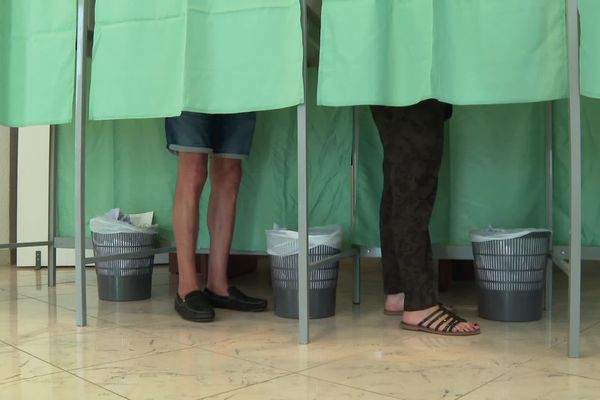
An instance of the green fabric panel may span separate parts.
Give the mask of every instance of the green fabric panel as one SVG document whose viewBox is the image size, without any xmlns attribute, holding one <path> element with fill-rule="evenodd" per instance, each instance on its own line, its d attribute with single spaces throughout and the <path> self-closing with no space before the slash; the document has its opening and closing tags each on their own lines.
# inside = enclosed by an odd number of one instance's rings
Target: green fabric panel
<svg viewBox="0 0 600 400">
<path fill-rule="evenodd" d="M 469 231 L 490 226 L 507 228 L 516 227 L 542 227 L 546 226 L 545 205 L 545 135 L 546 105 L 542 103 L 513 105 L 455 107 L 454 116 L 448 126 L 445 155 L 441 172 L 438 196 L 432 219 L 431 232 L 432 242 L 453 245 L 469 245 Z M 365 107 L 361 116 L 360 169 L 359 178 L 357 228 L 354 238 L 357 244 L 372 247 L 379 246 L 378 215 L 382 184 L 382 150 L 378 135 L 369 112 Z"/>
<path fill-rule="evenodd" d="M 538 104 L 456 107 L 454 117 L 448 125 L 447 145 L 440 178 L 440 186 L 431 228 L 432 240 L 436 243 L 467 246 L 469 230 L 490 226 L 503 227 L 545 226 L 545 134 L 546 104 Z M 88 219 L 118 205 L 128 212 L 155 210 L 163 238 L 172 239 L 171 210 L 176 170 L 176 157 L 166 153 L 162 119 L 148 120 L 91 122 L 87 142 L 88 188 L 86 206 Z M 235 244 L 237 250 L 264 250 L 264 230 L 274 222 L 296 228 L 296 160 L 295 109 L 260 113 L 253 154 L 245 163 L 243 186 L 238 208 L 239 213 Z M 311 119 L 310 146 L 311 172 L 310 191 L 312 224 L 343 223 L 349 233 L 351 192 L 350 185 L 350 158 L 352 119 L 350 108 L 333 109 L 311 105 L 309 109 Z M 351 242 L 366 246 L 379 246 L 379 205 L 382 181 L 382 148 L 368 108 L 362 107 L 361 123 L 357 226 Z M 583 176 L 584 245 L 600 246 L 600 208 L 598 202 L 600 191 L 594 177 L 600 176 L 600 167 L 596 155 L 600 143 L 595 133 L 600 129 L 600 100 L 583 98 L 584 153 Z M 566 100 L 554 104 L 554 222 L 555 244 L 567 244 L 569 236 L 569 158 L 568 111 Z M 73 236 L 73 126 L 61 126 L 59 130 L 58 153 L 58 223 L 60 236 Z M 201 204 L 205 218 L 207 196 Z M 207 247 L 205 233 L 199 246 Z"/>
<path fill-rule="evenodd" d="M 459 107 L 450 124 L 450 245 L 470 244 L 469 235 L 470 230 L 492 226 L 504 228 L 546 227 L 546 103 L 495 106 Z"/>
<path fill-rule="evenodd" d="M 324 0 L 323 4 L 319 104 L 334 106 L 378 104 L 399 106 L 413 104 L 427 98 L 436 98 L 455 104 L 488 104 L 533 102 L 567 97 L 567 62 L 564 0 Z"/>
<path fill-rule="evenodd" d="M 600 163 L 598 159 L 598 149 L 600 149 L 600 137 L 598 133 L 600 129 L 600 100 L 583 97 L 582 102 L 582 123 L 583 135 L 582 150 L 583 154 L 582 169 L 582 224 L 582 241 L 584 246 L 600 246 L 600 208 L 599 204 L 600 194 L 600 188 L 597 177 L 600 176 Z M 554 214 L 555 242 L 566 246 L 569 242 L 570 220 L 570 153 L 568 123 L 568 105 L 566 101 L 556 102 L 554 109 L 554 183 L 555 187 L 554 196 L 555 205 Z"/>
<path fill-rule="evenodd" d="M 160 224 L 162 239 L 173 239 L 171 216 L 177 169 L 177 158 L 167 152 L 163 119 L 150 120 L 92 121 L 89 126 L 87 145 L 87 182 L 86 219 L 102 214 L 112 207 L 121 207 L 126 212 L 156 211 L 156 221 Z M 234 249 L 249 251 L 265 251 L 265 229 L 269 229 L 276 223 L 295 229 L 297 225 L 297 165 L 296 108 L 260 113 L 251 156 L 244 163 L 244 174 L 238 207 L 238 219 L 234 242 Z M 312 95 L 308 110 L 314 122 L 310 124 L 310 220 L 312 225 L 343 224 L 346 232 L 350 233 L 351 217 L 351 173 L 352 119 L 351 110 L 317 107 L 314 100 L 316 88 L 310 87 Z M 73 140 L 73 126 L 61 126 L 58 135 L 58 230 L 60 236 L 72 236 L 74 231 Z M 205 249 L 208 245 L 206 223 L 206 213 L 209 189 L 201 200 L 201 239 L 198 245 Z"/>
<path fill-rule="evenodd" d="M 360 114 L 359 170 L 357 189 L 357 205 L 356 228 L 353 234 L 353 243 L 369 247 L 379 247 L 379 209 L 383 184 L 382 164 L 383 160 L 383 150 L 377 129 L 375 125 L 369 107 L 361 107 Z M 450 243 L 450 183 L 450 153 L 449 137 L 446 133 L 446 144 L 439 179 L 438 194 L 432 217 L 432 223 L 430 227 L 430 235 L 434 243 Z"/>
<path fill-rule="evenodd" d="M 90 115 L 92 119 L 116 119 L 161 117 L 179 115 L 182 110 L 212 113 L 228 113 L 285 108 L 301 103 L 303 98 L 302 63 L 303 54 L 299 2 L 295 0 L 231 0 L 227 1 L 207 0 L 104 0 L 97 3 L 92 75 Z"/>
<path fill-rule="evenodd" d="M 70 121 L 73 101 L 75 62 L 75 46 L 76 2 L 72 0 L 0 0 L 0 124 L 15 127 L 63 123 Z"/>
<path fill-rule="evenodd" d="M 581 38 L 581 64 L 582 94 L 594 98 L 600 98 L 600 25 L 597 20 L 600 16 L 600 2 L 597 0 L 579 0 L 580 4 Z"/>
</svg>

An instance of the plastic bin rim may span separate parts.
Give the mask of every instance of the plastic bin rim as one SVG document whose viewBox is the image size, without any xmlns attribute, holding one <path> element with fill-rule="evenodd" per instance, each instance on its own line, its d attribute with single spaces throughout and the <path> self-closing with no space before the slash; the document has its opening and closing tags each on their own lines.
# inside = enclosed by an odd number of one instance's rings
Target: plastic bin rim
<svg viewBox="0 0 600 400">
<path fill-rule="evenodd" d="M 521 238 L 533 233 L 545 233 L 550 235 L 551 231 L 547 229 L 534 228 L 518 229 L 501 229 L 491 228 L 493 229 L 475 230 L 470 232 L 470 238 L 473 243 L 478 243 L 492 241 L 497 241 L 515 239 Z"/>
</svg>

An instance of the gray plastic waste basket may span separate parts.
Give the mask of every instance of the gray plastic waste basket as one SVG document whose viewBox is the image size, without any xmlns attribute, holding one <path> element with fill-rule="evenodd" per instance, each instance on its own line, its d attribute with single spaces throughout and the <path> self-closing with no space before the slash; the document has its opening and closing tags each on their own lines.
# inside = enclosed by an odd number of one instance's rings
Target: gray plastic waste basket
<svg viewBox="0 0 600 400">
<path fill-rule="evenodd" d="M 475 273 L 478 292 L 479 314 L 482 318 L 499 321 L 518 322 L 539 320 L 542 316 L 546 266 L 549 254 L 551 232 L 546 230 L 530 229 L 528 230 L 496 230 L 474 231 L 471 235 L 475 265 Z"/>
<path fill-rule="evenodd" d="M 100 300 L 119 301 L 130 301 L 147 299 L 151 297 L 153 267 L 154 263 L 154 256 L 139 258 L 96 262 L 96 270 L 98 285 L 98 292 Z M 117 233 L 105 234 L 92 232 L 92 238 L 95 256 L 105 256 L 129 253 L 155 248 L 157 241 L 157 234 L 135 233 Z"/>
<path fill-rule="evenodd" d="M 271 263 L 271 275 L 274 298 L 275 315 L 285 318 L 298 318 L 298 241 L 296 231 L 267 231 L 267 245 Z M 337 284 L 339 268 L 339 261 L 332 261 L 319 266 L 309 271 L 309 318 L 314 319 L 330 317 L 335 314 Z M 340 253 L 342 242 L 342 229 L 338 225 L 311 229 L 309 233 L 309 263 L 319 261 L 336 254 Z"/>
<path fill-rule="evenodd" d="M 271 276 L 274 295 L 275 313 L 278 317 L 289 318 L 298 318 L 298 254 L 289 256 L 271 256 Z M 335 315 L 337 285 L 339 266 L 339 262 L 335 261 L 320 266 L 309 272 L 309 317 L 313 319 L 329 317 Z M 339 250 L 326 246 L 319 246 L 309 251 L 309 263 L 315 262 L 340 252 Z"/>
</svg>

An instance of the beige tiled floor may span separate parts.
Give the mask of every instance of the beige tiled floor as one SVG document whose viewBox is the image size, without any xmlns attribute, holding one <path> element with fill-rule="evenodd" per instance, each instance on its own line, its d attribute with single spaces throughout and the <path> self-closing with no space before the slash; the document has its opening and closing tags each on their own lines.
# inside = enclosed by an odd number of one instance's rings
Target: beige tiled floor
<svg viewBox="0 0 600 400">
<path fill-rule="evenodd" d="M 383 316 L 379 264 L 370 260 L 364 265 L 362 305 L 351 305 L 352 274 L 350 265 L 342 265 L 336 317 L 311 322 L 311 345 L 297 345 L 297 325 L 295 321 L 278 318 L 271 311 L 259 314 L 244 314 L 219 310 L 215 323 L 197 325 L 181 320 L 171 308 L 177 280 L 163 267 L 156 267 L 152 299 L 139 302 L 117 303 L 98 301 L 94 270 L 88 270 L 88 291 L 89 327 L 79 328 L 75 325 L 75 295 L 74 272 L 68 268 L 59 270 L 57 288 L 47 288 L 46 271 L 0 267 L 0 399 L 20 400 L 39 399 L 132 399 L 136 400 L 235 399 L 462 399 L 466 400 L 501 399 L 599 399 L 600 388 L 600 263 L 584 268 L 583 355 L 582 359 L 567 359 L 566 354 L 567 323 L 566 280 L 558 271 L 555 275 L 555 308 L 540 321 L 528 323 L 503 323 L 481 320 L 483 335 L 469 338 L 450 338 L 400 331 L 399 318 Z M 442 298 L 470 318 L 477 318 L 473 284 L 457 282 Z M 235 284 L 251 293 L 270 297 L 268 267 L 263 263 L 258 272 L 237 280 Z"/>
</svg>

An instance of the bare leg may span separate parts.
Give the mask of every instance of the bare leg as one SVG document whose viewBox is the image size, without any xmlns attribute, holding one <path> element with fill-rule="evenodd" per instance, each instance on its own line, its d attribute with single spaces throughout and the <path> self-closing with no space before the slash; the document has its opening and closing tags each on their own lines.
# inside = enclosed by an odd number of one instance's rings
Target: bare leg
<svg viewBox="0 0 600 400">
<path fill-rule="evenodd" d="M 192 153 L 180 152 L 179 157 L 179 170 L 173 210 L 173 221 L 177 247 L 177 253 L 179 276 L 178 294 L 183 298 L 192 291 L 201 290 L 196 271 L 196 248 L 199 229 L 199 202 L 207 177 L 207 169 L 208 155 L 203 153 Z"/>
<path fill-rule="evenodd" d="M 213 293 L 223 296 L 228 296 L 229 284 L 227 274 L 228 262 L 234 230 L 236 214 L 236 206 L 242 175 L 242 169 L 241 160 L 217 157 L 211 159 L 211 180 L 212 188 L 208 213 L 208 221 L 211 240 L 208 280 L 207 286 Z"/>
<path fill-rule="evenodd" d="M 396 294 L 392 294 L 386 295 L 384 309 L 391 312 L 404 312 L 404 307 L 405 293 L 398 293 Z"/>
</svg>

